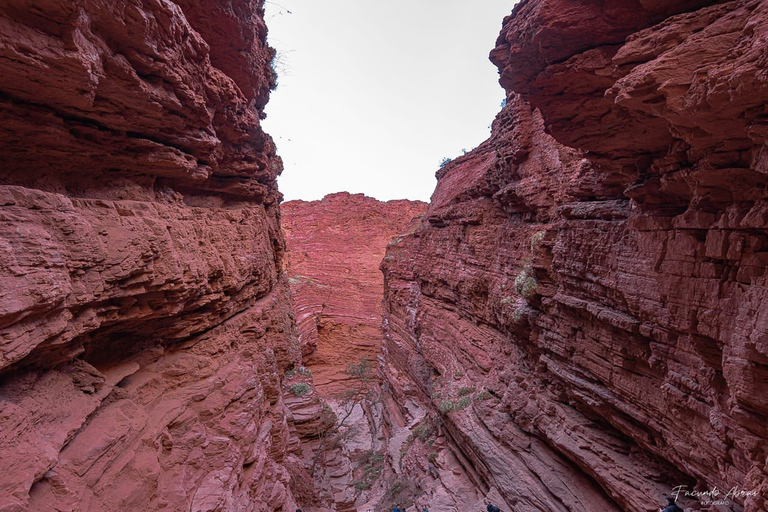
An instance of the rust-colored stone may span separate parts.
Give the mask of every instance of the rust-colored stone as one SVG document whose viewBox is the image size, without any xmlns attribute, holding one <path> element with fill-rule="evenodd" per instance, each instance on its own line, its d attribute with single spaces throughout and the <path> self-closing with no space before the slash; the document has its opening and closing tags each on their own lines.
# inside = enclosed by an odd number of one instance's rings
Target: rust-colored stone
<svg viewBox="0 0 768 512">
<path fill-rule="evenodd" d="M 328 397 L 343 391 L 347 378 L 345 366 L 365 358 L 374 363 L 380 353 L 381 335 L 381 298 L 383 294 L 383 277 L 379 268 L 388 243 L 399 241 L 395 238 L 407 229 L 413 218 L 426 211 L 426 204 L 418 201 L 399 200 L 384 202 L 360 194 L 339 193 L 327 195 L 320 201 L 290 201 L 282 205 L 282 224 L 286 238 L 286 267 L 306 365 L 312 370 L 315 383 L 321 393 Z"/>
<path fill-rule="evenodd" d="M 470 407 L 443 415 L 445 427 L 478 473 L 480 490 L 498 490 L 508 510 L 654 510 L 675 486 L 747 490 L 720 510 L 756 512 L 767 508 L 768 370 L 768 259 L 765 127 L 768 78 L 764 72 L 768 6 L 762 1 L 670 2 L 530 0 L 519 4 L 506 20 L 492 59 L 500 67 L 509 102 L 494 123 L 490 140 L 444 167 L 422 226 L 389 249 L 385 263 L 385 361 L 396 404 L 414 400 L 436 407 L 474 388 Z"/>
<path fill-rule="evenodd" d="M 279 223 L 276 177 L 281 167 L 270 138 L 259 128 L 259 116 L 272 82 L 261 1 L 106 1 L 8 0 L 0 5 L 0 367 L 0 509 L 104 511 L 143 510 L 294 510 L 293 479 L 301 476 L 297 432 L 283 400 L 282 374 L 301 361 L 282 265 L 283 241 Z"/>
</svg>

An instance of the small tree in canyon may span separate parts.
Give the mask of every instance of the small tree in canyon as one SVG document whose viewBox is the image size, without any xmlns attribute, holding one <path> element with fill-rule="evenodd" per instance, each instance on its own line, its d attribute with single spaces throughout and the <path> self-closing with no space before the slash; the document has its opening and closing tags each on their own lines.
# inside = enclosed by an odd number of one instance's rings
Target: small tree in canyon
<svg viewBox="0 0 768 512">
<path fill-rule="evenodd" d="M 371 445 L 373 449 L 376 433 L 375 416 L 371 413 L 373 405 L 379 402 L 380 397 L 374 386 L 374 373 L 372 364 L 368 359 L 362 358 L 359 363 L 351 363 L 346 366 L 345 372 L 349 379 L 349 386 L 337 396 L 342 413 L 335 415 L 328 407 L 322 414 L 335 416 L 332 426 L 318 433 L 319 445 L 314 457 L 312 469 L 313 473 L 317 465 L 325 462 L 329 452 L 342 446 L 345 440 L 349 439 L 356 434 L 356 430 L 349 422 L 354 410 L 359 406 L 365 415 L 366 409 L 370 414 L 366 415 L 369 422 L 371 434 Z M 327 426 L 327 416 L 320 424 Z"/>
</svg>

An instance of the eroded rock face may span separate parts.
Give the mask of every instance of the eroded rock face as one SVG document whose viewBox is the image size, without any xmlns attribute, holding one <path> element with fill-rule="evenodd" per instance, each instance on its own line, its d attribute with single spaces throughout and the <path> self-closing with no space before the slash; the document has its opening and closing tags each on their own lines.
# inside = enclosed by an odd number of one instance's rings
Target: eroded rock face
<svg viewBox="0 0 768 512">
<path fill-rule="evenodd" d="M 9 0 L 0 5 L 0 281 L 2 285 L 0 312 L 0 510 L 269 510 L 295 506 L 290 467 L 298 468 L 298 437 L 283 398 L 283 372 L 301 361 L 282 265 L 283 249 L 275 179 L 281 167 L 270 138 L 258 126 L 272 78 L 261 1 L 21 1 Z"/>
<path fill-rule="evenodd" d="M 429 209 L 420 227 L 389 248 L 384 262 L 386 303 L 384 360 L 397 404 L 411 399 L 444 410 L 443 424 L 477 473 L 479 487 L 497 494 L 509 510 L 654 510 L 674 486 L 747 490 L 719 510 L 765 510 L 768 501 L 766 384 L 768 380 L 768 214 L 765 162 L 767 4 L 759 1 L 703 2 L 569 2 L 554 0 L 523 1 L 507 19 L 491 59 L 500 67 L 509 102 L 494 123 L 491 139 L 443 168 Z"/>
<path fill-rule="evenodd" d="M 417 201 L 399 200 L 384 202 L 362 195 L 343 192 L 329 195 L 319 201 L 289 201 L 282 205 L 282 224 L 287 240 L 286 266 L 306 365 L 311 368 L 316 386 L 323 395 L 331 396 L 344 389 L 346 379 L 345 366 L 365 358 L 375 362 L 380 352 L 381 336 L 383 277 L 379 268 L 388 243 L 407 229 L 415 217 L 424 213 L 427 204 Z"/>
</svg>

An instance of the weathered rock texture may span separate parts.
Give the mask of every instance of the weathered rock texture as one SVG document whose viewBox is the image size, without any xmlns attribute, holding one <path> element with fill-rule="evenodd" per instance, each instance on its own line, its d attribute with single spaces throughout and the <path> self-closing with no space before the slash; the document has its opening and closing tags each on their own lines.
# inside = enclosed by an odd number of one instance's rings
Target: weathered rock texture
<svg viewBox="0 0 768 512">
<path fill-rule="evenodd" d="M 283 404 L 281 374 L 301 361 L 285 282 L 281 272 L 283 252 L 275 178 L 282 167 L 271 140 L 258 125 L 272 80 L 261 1 L 133 0 L 6 0 L 0 6 L 0 380 L 0 510 L 270 510 L 294 507 L 290 467 L 300 470 L 297 437 L 291 416 Z"/>
<path fill-rule="evenodd" d="M 287 247 L 285 262 L 306 368 L 310 370 L 318 393 L 335 413 L 337 424 L 330 434 L 341 441 L 336 444 L 325 438 L 315 439 L 325 425 L 316 421 L 315 405 L 308 396 L 301 409 L 314 420 L 300 431 L 305 442 L 304 452 L 327 505 L 336 510 L 354 510 L 355 503 L 366 502 L 372 493 L 361 493 L 366 465 L 382 472 L 381 478 L 370 478 L 371 487 L 376 482 L 383 489 L 389 473 L 384 475 L 386 438 L 391 436 L 384 430 L 383 417 L 384 401 L 379 399 L 382 394 L 376 378 L 377 361 L 381 352 L 383 277 L 379 268 L 388 243 L 412 224 L 414 217 L 424 213 L 426 206 L 424 202 L 402 200 L 383 202 L 360 194 L 336 193 L 317 201 L 290 201 L 282 205 L 282 221 Z M 359 365 L 362 360 L 369 360 L 370 370 L 365 381 L 346 372 L 348 364 Z M 361 395 L 352 398 L 349 391 Z"/>
<path fill-rule="evenodd" d="M 438 185 L 422 226 L 388 249 L 384 264 L 386 295 L 384 360 L 396 403 L 417 400 L 444 409 L 443 424 L 472 466 L 478 487 L 496 492 L 510 511 L 654 510 L 673 487 L 747 491 L 717 510 L 756 511 L 768 509 L 768 199 L 768 74 L 768 3 L 761 1 L 607 1 L 523 0 L 506 20 L 491 59 L 499 66 L 509 102 L 494 122 L 491 139 L 438 172 Z M 458 410 L 462 396 L 472 399 L 466 408 Z"/>
<path fill-rule="evenodd" d="M 290 201 L 282 205 L 282 224 L 286 238 L 286 265 L 305 363 L 311 370 L 318 390 L 328 397 L 343 390 L 348 377 L 344 370 L 348 363 L 356 363 L 365 358 L 375 362 L 380 353 L 382 312 L 383 277 L 379 268 L 388 244 L 400 233 L 405 231 L 415 217 L 424 213 L 427 204 L 417 201 L 399 200 L 384 202 L 363 195 L 344 193 L 330 194 L 320 201 Z"/>
</svg>

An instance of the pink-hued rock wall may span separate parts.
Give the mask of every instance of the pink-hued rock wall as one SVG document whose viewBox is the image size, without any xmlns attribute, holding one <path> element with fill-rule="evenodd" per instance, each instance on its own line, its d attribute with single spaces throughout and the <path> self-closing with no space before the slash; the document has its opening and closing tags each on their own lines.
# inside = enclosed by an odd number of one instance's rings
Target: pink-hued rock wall
<svg viewBox="0 0 768 512">
<path fill-rule="evenodd" d="M 718 508 L 709 508 L 681 496 L 680 504 L 712 510 L 759 511 L 768 507 L 768 275 L 768 177 L 766 163 L 768 3 L 756 0 L 675 2 L 522 0 L 506 20 L 491 58 L 500 70 L 508 102 L 494 122 L 490 139 L 439 171 L 437 187 L 422 225 L 389 248 L 383 264 L 386 294 L 384 360 L 395 403 L 418 402 L 441 413 L 443 425 L 462 452 L 480 490 L 491 493 L 504 511 L 656 510 L 674 487 L 744 491 Z"/>
<path fill-rule="evenodd" d="M 0 510 L 259 510 L 294 509 L 294 473 L 300 475 L 299 442 L 292 415 L 283 403 L 282 373 L 300 363 L 301 354 L 282 268 L 284 244 L 280 226 L 276 177 L 282 168 L 273 143 L 258 125 L 273 81 L 261 0 L 130 0 L 6 0 L 0 6 L 0 382 Z"/>
<path fill-rule="evenodd" d="M 398 200 L 384 202 L 363 195 L 344 193 L 329 194 L 319 201 L 289 201 L 282 205 L 282 224 L 286 239 L 285 263 L 305 366 L 311 372 L 316 392 L 336 413 L 338 422 L 332 432 L 342 440 L 331 447 L 327 440 L 318 440 L 317 411 L 321 405 L 308 396 L 294 410 L 293 399 L 288 401 L 296 418 L 303 414 L 313 419 L 314 423 L 300 429 L 307 466 L 314 468 L 315 485 L 328 508 L 335 510 L 367 510 L 373 506 L 371 499 L 378 500 L 393 477 L 384 468 L 388 433 L 383 422 L 385 402 L 376 374 L 381 353 L 383 277 L 379 268 L 388 243 L 411 226 L 414 218 L 424 213 L 427 204 L 418 201 Z M 348 365 L 359 365 L 364 359 L 369 362 L 370 372 L 365 383 L 347 372 Z M 359 386 L 368 387 L 371 395 L 356 402 L 347 398 L 350 389 L 364 389 Z M 380 468 L 381 474 L 373 478 L 374 467 Z M 366 476 L 372 489 L 364 489 Z"/>
<path fill-rule="evenodd" d="M 329 396 L 342 390 L 348 377 L 345 373 L 347 363 L 357 363 L 364 358 L 375 361 L 380 353 L 381 336 L 383 277 L 379 268 L 387 246 L 399 233 L 406 231 L 413 218 L 424 213 L 427 204 L 417 201 L 398 200 L 383 202 L 360 194 L 338 193 L 328 195 L 319 201 L 290 201 L 282 204 L 282 224 L 286 239 L 285 265 L 292 293 L 292 299 L 306 366 L 312 369 L 315 383 L 319 391 Z"/>
</svg>

